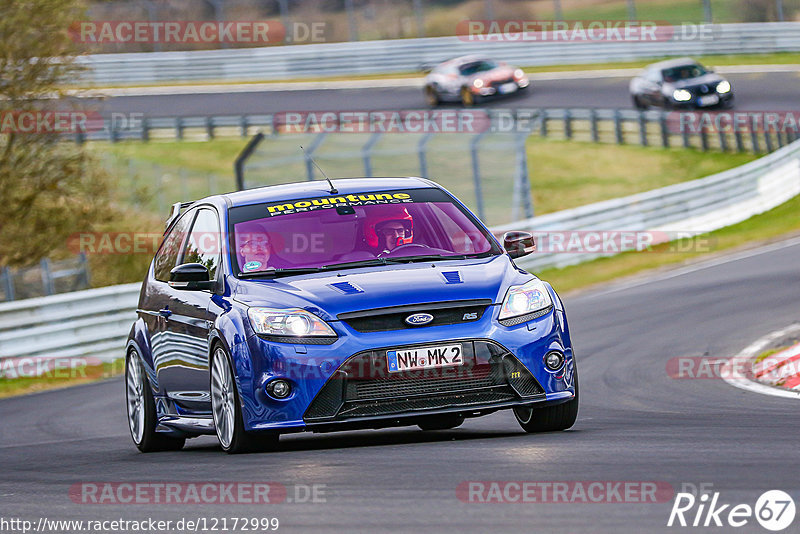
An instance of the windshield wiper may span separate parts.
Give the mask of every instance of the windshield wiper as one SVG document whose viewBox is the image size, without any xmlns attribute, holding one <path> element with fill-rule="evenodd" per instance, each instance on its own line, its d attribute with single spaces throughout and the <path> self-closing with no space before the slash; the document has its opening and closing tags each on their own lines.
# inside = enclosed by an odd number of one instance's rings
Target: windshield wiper
<svg viewBox="0 0 800 534">
<path fill-rule="evenodd" d="M 246 278 L 251 278 L 267 276 L 289 275 L 294 274 L 302 274 L 319 272 L 325 268 L 318 267 L 300 267 L 298 268 L 268 268 L 263 270 L 245 273 L 241 273 L 239 277 Z"/>
<path fill-rule="evenodd" d="M 423 255 L 399 257 L 390 259 L 396 262 L 401 263 L 450 260 L 459 260 L 488 257 L 494 255 L 490 250 L 489 252 L 466 254 L 444 255 Z"/>
<path fill-rule="evenodd" d="M 389 263 L 394 263 L 393 259 L 387 258 L 374 258 L 372 259 L 355 261 L 351 262 L 338 263 L 325 265 L 321 269 L 329 270 L 330 269 L 342 269 L 364 267 L 370 266 L 385 265 Z"/>
</svg>

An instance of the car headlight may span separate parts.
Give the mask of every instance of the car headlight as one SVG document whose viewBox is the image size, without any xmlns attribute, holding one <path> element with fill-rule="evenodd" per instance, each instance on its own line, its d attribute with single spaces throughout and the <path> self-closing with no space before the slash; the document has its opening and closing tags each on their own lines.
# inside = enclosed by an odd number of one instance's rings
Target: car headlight
<svg viewBox="0 0 800 534">
<path fill-rule="evenodd" d="M 689 101 L 692 97 L 691 93 L 687 90 L 683 89 L 678 89 L 673 92 L 673 96 L 674 100 L 681 102 Z"/>
<path fill-rule="evenodd" d="M 553 303 L 549 293 L 543 282 L 537 278 L 522 285 L 510 287 L 505 297 L 498 319 L 501 320 L 519 316 L 525 315 L 549 308 Z"/>
<path fill-rule="evenodd" d="M 722 80 L 718 85 L 717 84 L 716 91 L 721 94 L 727 93 L 731 91 L 731 87 L 730 83 L 726 80 Z"/>
<path fill-rule="evenodd" d="M 279 309 L 259 307 L 250 307 L 248 313 L 251 324 L 256 333 L 269 335 L 302 337 L 313 336 L 337 336 L 329 325 L 314 314 L 298 308 L 286 309 Z"/>
<path fill-rule="evenodd" d="M 518 79 L 523 78 L 524 76 L 524 71 L 521 69 L 517 68 L 514 72 L 514 77 Z"/>
<path fill-rule="evenodd" d="M 473 82 L 474 87 L 479 88 L 483 87 L 484 83 L 485 82 L 481 79 L 475 79 Z"/>
</svg>

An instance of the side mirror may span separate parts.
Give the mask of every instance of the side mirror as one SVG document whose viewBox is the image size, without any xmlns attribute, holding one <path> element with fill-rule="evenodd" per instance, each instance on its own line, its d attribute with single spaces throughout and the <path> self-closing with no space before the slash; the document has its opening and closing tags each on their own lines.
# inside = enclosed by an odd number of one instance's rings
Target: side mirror
<svg viewBox="0 0 800 534">
<path fill-rule="evenodd" d="M 512 231 L 510 232 L 506 232 L 503 236 L 503 246 L 504 248 L 511 258 L 518 258 L 529 254 L 535 251 L 536 247 L 533 235 L 527 232 L 519 231 Z"/>
<path fill-rule="evenodd" d="M 188 263 L 177 266 L 171 270 L 169 284 L 172 288 L 194 291 L 207 290 L 211 290 L 215 287 L 216 282 L 210 279 L 210 274 L 207 267 L 198 263 Z"/>
</svg>

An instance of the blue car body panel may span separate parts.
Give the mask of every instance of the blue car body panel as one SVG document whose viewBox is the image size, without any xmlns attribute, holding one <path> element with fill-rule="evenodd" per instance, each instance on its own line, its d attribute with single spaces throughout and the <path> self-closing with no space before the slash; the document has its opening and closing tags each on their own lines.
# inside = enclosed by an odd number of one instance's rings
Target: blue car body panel
<svg viewBox="0 0 800 534">
<path fill-rule="evenodd" d="M 385 357 L 385 351 L 398 348 L 457 342 L 468 348 L 477 363 L 483 353 L 501 361 L 504 357 L 523 365 L 543 390 L 536 396 L 480 404 L 439 406 L 424 410 L 353 418 L 354 422 L 458 411 L 479 414 L 510 406 L 535 403 L 552 404 L 573 399 L 575 391 L 573 380 L 574 358 L 566 315 L 557 293 L 546 284 L 554 305 L 547 313 L 516 325 L 504 326 L 497 321 L 501 305 L 510 286 L 521 285 L 535 278 L 516 266 L 508 254 L 471 259 L 375 266 L 273 278 L 241 279 L 234 276 L 232 255 L 223 253 L 218 276 L 221 291 L 180 291 L 154 280 L 152 264 L 142 289 L 137 319 L 131 329 L 128 345 L 140 354 L 153 392 L 160 421 L 159 431 L 191 435 L 212 433 L 208 370 L 212 345 L 219 342 L 232 358 L 246 430 L 300 431 L 314 428 L 308 410 L 349 359 L 366 351 L 373 360 Z M 431 303 L 482 303 L 486 311 L 475 321 L 371 332 L 359 331 L 340 316 L 370 310 L 407 306 L 411 308 Z M 255 334 L 246 313 L 249 307 L 302 308 L 322 318 L 336 333 L 337 339 L 329 344 L 277 342 Z M 223 235 L 229 231 L 228 209 L 239 206 L 328 195 L 325 183 L 309 182 L 271 187 L 211 197 L 191 205 L 209 207 L 217 213 Z M 440 187 L 422 178 L 336 180 L 340 195 L 372 191 Z M 293 387 L 288 398 L 277 400 L 266 394 L 265 385 L 276 377 L 288 380 Z M 544 355 L 553 350 L 564 353 L 564 367 L 550 372 L 543 364 Z M 154 354 L 153 339 L 160 339 L 166 349 Z M 158 313 L 165 305 L 172 310 L 166 319 Z M 327 420 L 332 425 L 345 421 Z"/>
</svg>

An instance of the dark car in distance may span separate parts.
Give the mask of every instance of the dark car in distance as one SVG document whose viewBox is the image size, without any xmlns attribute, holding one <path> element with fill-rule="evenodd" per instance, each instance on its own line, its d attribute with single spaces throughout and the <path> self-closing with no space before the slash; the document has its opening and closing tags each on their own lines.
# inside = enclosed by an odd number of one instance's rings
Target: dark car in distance
<svg viewBox="0 0 800 534">
<path fill-rule="evenodd" d="M 629 88 L 634 107 L 642 110 L 652 106 L 668 109 L 676 108 L 691 109 L 719 106 L 730 107 L 733 101 L 733 91 L 729 81 L 690 58 L 681 58 L 655 63 L 647 66 L 644 71 L 630 82 Z"/>
</svg>

